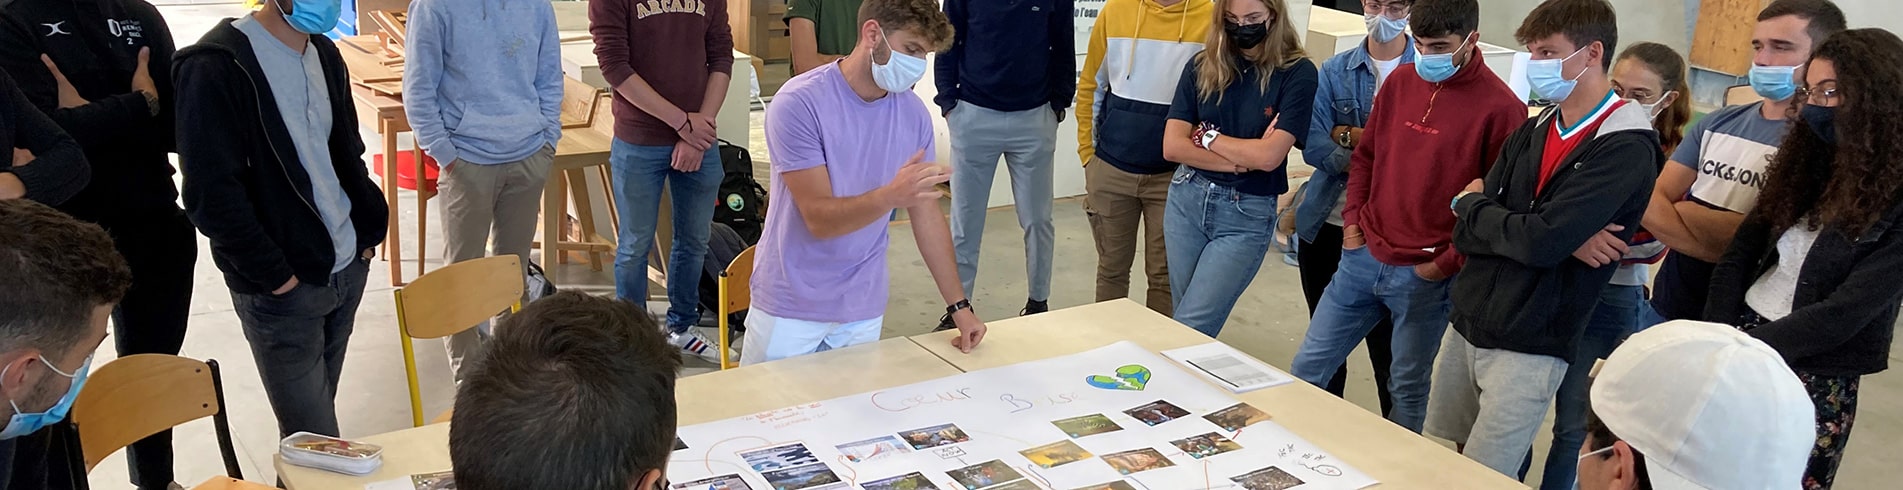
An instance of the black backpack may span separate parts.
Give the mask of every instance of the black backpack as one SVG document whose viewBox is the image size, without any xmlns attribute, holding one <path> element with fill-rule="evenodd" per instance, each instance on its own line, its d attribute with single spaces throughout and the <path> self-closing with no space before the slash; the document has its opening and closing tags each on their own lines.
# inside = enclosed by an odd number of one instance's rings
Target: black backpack
<svg viewBox="0 0 1903 490">
<path fill-rule="evenodd" d="M 718 201 L 715 205 L 714 222 L 726 225 L 740 235 L 748 245 L 757 244 L 763 231 L 768 192 L 755 179 L 753 173 L 753 163 L 748 150 L 721 140 L 719 144 L 720 157 L 725 168 L 725 174 L 719 188 Z"/>
</svg>

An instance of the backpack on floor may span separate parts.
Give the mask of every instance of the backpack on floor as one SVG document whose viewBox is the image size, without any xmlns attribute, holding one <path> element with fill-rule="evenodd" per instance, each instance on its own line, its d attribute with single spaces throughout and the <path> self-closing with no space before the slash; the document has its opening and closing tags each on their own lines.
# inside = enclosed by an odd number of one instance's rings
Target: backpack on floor
<svg viewBox="0 0 1903 490">
<path fill-rule="evenodd" d="M 719 294 L 719 277 L 738 256 L 750 246 L 736 230 L 722 223 L 712 223 L 707 253 L 704 260 L 702 277 L 699 282 L 699 305 L 706 314 L 702 315 L 704 326 L 717 326 L 717 315 L 721 308 Z M 729 319 L 730 325 L 736 333 L 743 332 L 746 310 L 731 313 Z"/>
<path fill-rule="evenodd" d="M 749 245 L 757 243 L 763 231 L 768 192 L 753 176 L 753 162 L 747 149 L 733 145 L 723 140 L 719 142 L 719 150 L 725 173 L 718 192 L 718 201 L 715 205 L 714 222 L 725 225 L 737 233 Z"/>
</svg>

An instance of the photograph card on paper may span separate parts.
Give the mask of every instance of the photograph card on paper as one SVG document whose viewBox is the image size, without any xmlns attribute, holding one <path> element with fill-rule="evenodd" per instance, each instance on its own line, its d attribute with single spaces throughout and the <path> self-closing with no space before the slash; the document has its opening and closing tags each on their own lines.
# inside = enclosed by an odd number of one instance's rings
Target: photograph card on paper
<svg viewBox="0 0 1903 490">
<path fill-rule="evenodd" d="M 1143 448 L 1134 450 L 1102 455 L 1101 458 L 1107 463 L 1122 474 L 1128 475 L 1151 470 L 1175 466 L 1175 464 L 1158 451 L 1152 448 Z"/>
<path fill-rule="evenodd" d="M 917 472 L 906 474 L 865 483 L 861 485 L 864 490 L 938 490 L 938 487 L 922 474 Z"/>
<path fill-rule="evenodd" d="M 821 462 L 810 450 L 800 443 L 796 443 L 750 451 L 742 452 L 740 454 L 750 468 L 757 472 L 764 472 L 813 464 Z"/>
<path fill-rule="evenodd" d="M 1215 432 L 1213 432 L 1181 439 L 1170 441 L 1173 446 L 1183 451 L 1195 459 L 1201 459 L 1215 455 L 1242 449 L 1241 445 Z"/>
<path fill-rule="evenodd" d="M 1126 410 L 1124 413 L 1150 426 L 1154 426 L 1190 415 L 1189 411 L 1163 400 L 1157 401 Z"/>
<path fill-rule="evenodd" d="M 1069 439 L 1020 451 L 1019 453 L 1034 464 L 1047 469 L 1057 467 L 1066 464 L 1090 459 L 1094 456 Z"/>
<path fill-rule="evenodd" d="M 1112 482 L 1076 488 L 1071 490 L 1137 490 L 1125 480 L 1118 480 Z"/>
<path fill-rule="evenodd" d="M 911 452 L 911 448 L 897 437 L 890 435 L 886 435 L 871 439 L 838 445 L 836 449 L 851 462 L 858 463 L 873 461 Z"/>
<path fill-rule="evenodd" d="M 1245 490 L 1285 490 L 1302 485 L 1304 481 L 1285 471 L 1275 466 L 1272 466 L 1231 478 L 1230 479 Z"/>
<path fill-rule="evenodd" d="M 670 486 L 670 490 L 752 490 L 751 486 L 737 474 L 729 474 L 683 483 L 676 483 Z"/>
<path fill-rule="evenodd" d="M 412 475 L 411 479 L 412 485 L 415 490 L 456 490 L 457 486 L 453 472 L 449 471 Z"/>
<path fill-rule="evenodd" d="M 814 464 L 805 466 L 762 472 L 762 476 L 767 480 L 774 490 L 803 490 L 811 488 L 828 488 L 836 484 L 839 489 L 844 487 L 840 479 L 830 468 L 823 464 Z"/>
<path fill-rule="evenodd" d="M 1237 404 L 1221 409 L 1204 416 L 1205 419 L 1229 432 L 1235 432 L 1253 424 L 1270 420 L 1268 414 L 1246 403 L 1237 403 Z"/>
<path fill-rule="evenodd" d="M 950 445 L 969 441 L 969 436 L 954 424 L 941 425 L 899 432 L 899 436 L 915 449 L 922 450 L 930 448 Z"/>
<path fill-rule="evenodd" d="M 948 471 L 947 474 L 967 490 L 977 490 L 1025 478 L 1021 474 L 1006 464 L 999 460 L 993 460 Z"/>
<path fill-rule="evenodd" d="M 1072 438 L 1079 438 L 1097 434 L 1119 431 L 1123 428 L 1107 417 L 1101 414 L 1091 414 L 1082 416 L 1063 419 L 1052 421 L 1052 424 Z"/>
</svg>

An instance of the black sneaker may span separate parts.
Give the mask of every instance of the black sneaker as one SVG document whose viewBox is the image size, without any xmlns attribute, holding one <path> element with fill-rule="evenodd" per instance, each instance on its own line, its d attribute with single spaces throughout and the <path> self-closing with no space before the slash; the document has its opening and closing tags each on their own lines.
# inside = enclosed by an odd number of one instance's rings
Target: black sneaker
<svg viewBox="0 0 1903 490">
<path fill-rule="evenodd" d="M 958 327 L 952 318 L 951 314 L 948 313 L 942 316 L 939 325 L 932 332 L 937 332 L 956 329 Z"/>
<path fill-rule="evenodd" d="M 1021 316 L 1026 316 L 1044 313 L 1049 311 L 1048 301 L 1028 300 L 1025 306 L 1020 313 Z"/>
</svg>

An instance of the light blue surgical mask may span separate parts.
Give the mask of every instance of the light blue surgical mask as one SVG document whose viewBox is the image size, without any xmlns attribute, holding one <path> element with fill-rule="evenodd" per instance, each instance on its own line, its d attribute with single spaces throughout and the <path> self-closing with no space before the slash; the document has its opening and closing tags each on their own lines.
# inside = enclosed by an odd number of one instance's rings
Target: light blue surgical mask
<svg viewBox="0 0 1903 490">
<path fill-rule="evenodd" d="M 1415 67 L 1417 73 L 1424 80 L 1431 83 L 1440 83 L 1450 78 L 1457 73 L 1460 67 L 1453 62 L 1454 56 L 1459 53 L 1465 52 L 1471 39 L 1468 39 L 1454 51 L 1444 54 L 1422 54 L 1417 52 Z"/>
<path fill-rule="evenodd" d="M 32 433 L 65 419 L 76 397 L 86 380 L 93 358 L 89 355 L 83 364 L 72 373 L 62 372 L 42 356 L 38 359 L 52 372 L 71 379 L 67 393 L 55 404 L 42 412 L 34 413 L 25 413 L 15 401 L 8 400 L 14 412 L 4 429 L 0 431 L 0 440 L 12 439 Z M 0 378 L 4 378 L 6 368 L 0 368 Z"/>
<path fill-rule="evenodd" d="M 286 11 L 284 0 L 275 0 L 281 12 L 287 12 L 285 16 L 286 22 L 299 32 L 312 35 L 321 35 L 327 33 L 335 28 L 341 16 L 341 0 L 289 0 L 293 9 Z"/>
<path fill-rule="evenodd" d="M 1794 73 L 1798 66 L 1753 66 L 1748 75 L 1751 86 L 1757 94 L 1770 101 L 1787 101 L 1797 92 Z"/>
<path fill-rule="evenodd" d="M 1409 18 L 1391 19 L 1383 15 L 1364 15 L 1364 21 L 1369 33 L 1379 43 L 1387 43 L 1402 35 L 1408 27 Z"/>
<path fill-rule="evenodd" d="M 887 63 L 879 64 L 875 61 L 872 67 L 873 75 L 876 83 L 883 89 L 889 92 L 902 92 L 910 90 L 916 83 L 922 79 L 927 67 L 926 59 L 911 56 L 897 50 L 889 44 L 889 39 L 885 39 L 890 54 Z M 881 34 L 882 38 L 886 37 L 882 29 Z"/>
<path fill-rule="evenodd" d="M 1527 78 L 1533 90 L 1548 100 L 1557 103 L 1566 100 L 1577 86 L 1577 79 L 1584 74 L 1584 68 L 1570 80 L 1563 75 L 1563 64 L 1586 50 L 1582 47 L 1566 58 L 1560 59 L 1532 60 L 1527 63 Z"/>
</svg>

